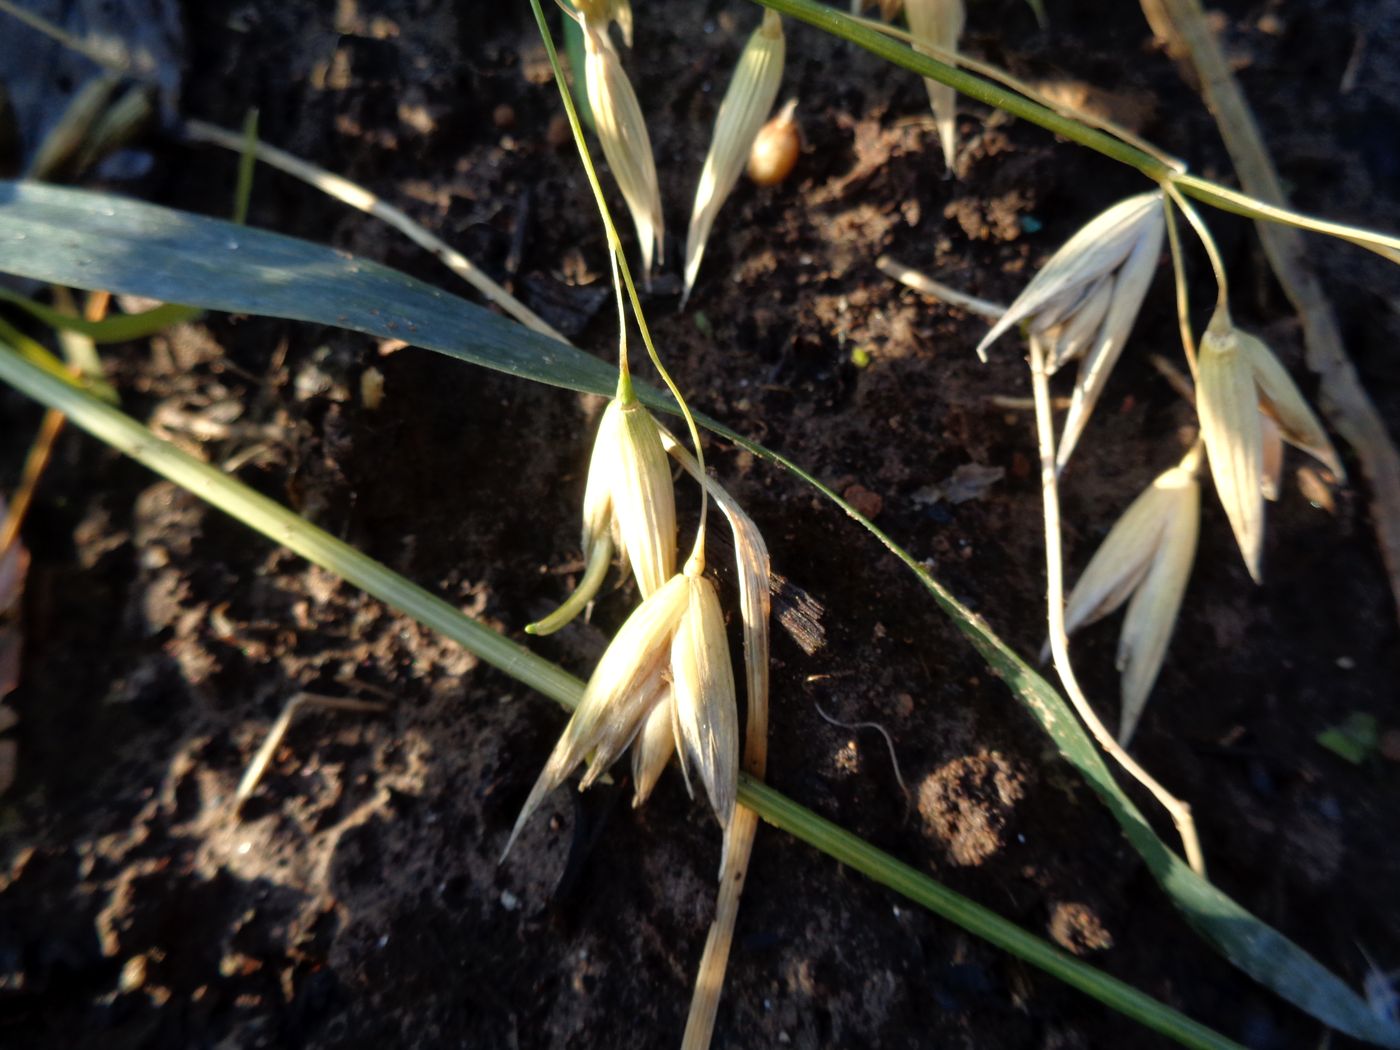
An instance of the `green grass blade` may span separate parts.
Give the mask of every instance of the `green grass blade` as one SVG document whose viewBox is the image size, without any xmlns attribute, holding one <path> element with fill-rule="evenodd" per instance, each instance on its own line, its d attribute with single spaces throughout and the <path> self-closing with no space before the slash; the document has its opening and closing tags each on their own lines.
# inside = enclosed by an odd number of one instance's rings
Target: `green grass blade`
<svg viewBox="0 0 1400 1050">
<path fill-rule="evenodd" d="M 983 939 L 1057 977 L 1150 1028 L 1188 1046 L 1217 1046 L 1222 1036 L 1152 1001 L 1122 995 L 1127 987 L 1113 977 L 1083 965 L 1067 953 L 1012 924 L 992 912 L 873 847 L 869 843 L 786 798 L 763 782 L 753 780 L 744 774 L 741 781 L 741 798 L 769 823 L 803 841 Z"/>
<path fill-rule="evenodd" d="M 114 314 L 99 321 L 92 321 L 80 316 L 66 314 L 0 286 L 0 300 L 13 304 L 50 327 L 58 330 L 75 332 L 99 344 L 126 342 L 145 338 L 178 324 L 201 316 L 203 309 L 168 303 L 135 314 Z"/>
<path fill-rule="evenodd" d="M 45 185 L 0 181 L 0 271 L 75 287 L 107 289 L 230 312 L 267 315 L 348 329 L 379 338 L 394 338 L 527 379 L 577 391 L 609 395 L 616 380 L 614 367 L 484 309 L 395 271 L 310 242 L 110 196 Z M 1165 892 L 1191 925 L 1235 965 L 1303 1010 L 1344 1033 L 1385 1046 L 1400 1048 L 1400 1030 L 1375 1016 L 1361 997 L 1302 949 L 1197 875 L 1161 840 L 1113 778 L 1090 737 L 1059 693 L 924 569 L 917 560 L 832 491 L 789 460 L 702 416 L 702 424 L 803 478 L 853 517 L 913 572 L 1102 799 Z M 669 397 L 638 384 L 639 396 L 656 408 L 675 410 Z"/>
<path fill-rule="evenodd" d="M 245 225 L 252 194 L 257 154 L 259 111 L 253 107 L 246 114 L 242 131 L 243 147 L 239 157 L 232 215 L 232 223 L 239 225 Z"/>
<path fill-rule="evenodd" d="M 515 679 L 572 709 L 582 696 L 583 681 L 468 617 L 461 611 L 225 473 L 166 442 L 137 421 L 35 365 L 0 342 L 0 379 L 48 406 L 62 411 L 74 424 L 261 533 L 455 641 Z M 939 915 L 1097 999 L 1104 1004 L 1189 1047 L 1239 1049 L 1235 1043 L 1156 1000 L 1064 952 L 809 811 L 768 786 L 743 775 L 738 798 L 765 819 Z"/>
</svg>

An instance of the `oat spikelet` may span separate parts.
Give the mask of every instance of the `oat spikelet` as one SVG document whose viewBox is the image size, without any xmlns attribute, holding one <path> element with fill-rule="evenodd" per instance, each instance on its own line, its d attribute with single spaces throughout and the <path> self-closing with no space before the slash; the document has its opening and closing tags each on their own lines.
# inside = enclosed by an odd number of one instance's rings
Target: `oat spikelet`
<svg viewBox="0 0 1400 1050">
<path fill-rule="evenodd" d="M 653 261 L 662 252 L 664 245 L 664 223 L 659 186 L 651 142 L 636 94 L 622 66 L 620 58 L 606 31 L 606 18 L 598 20 L 584 13 L 581 18 L 585 47 L 585 78 L 589 104 L 594 114 L 597 133 L 606 158 L 631 213 L 640 244 L 644 282 L 649 284 Z"/>
<path fill-rule="evenodd" d="M 1200 343 L 1197 409 L 1215 486 L 1252 579 L 1260 582 L 1264 528 L 1264 500 L 1276 498 L 1281 470 L 1281 439 L 1311 454 L 1342 480 L 1346 475 L 1327 434 L 1286 371 L 1262 341 L 1234 326 L 1226 309 L 1219 308 Z"/>
<path fill-rule="evenodd" d="M 573 595 L 553 614 L 525 628 L 529 634 L 547 635 L 564 627 L 591 601 L 601 586 L 614 552 L 622 556 L 624 570 L 630 565 L 644 599 L 654 593 L 676 572 L 676 523 L 673 482 L 655 418 L 629 391 L 610 401 L 601 418 L 590 463 L 583 504 L 582 548 L 586 565 L 585 574 Z"/>
<path fill-rule="evenodd" d="M 589 766 L 579 786 L 585 790 L 643 730 L 645 754 L 637 758 L 652 785 L 665 760 L 658 761 L 656 736 L 664 723 L 652 725 L 652 716 L 669 705 L 670 722 L 684 770 L 696 773 L 722 826 L 729 826 L 737 798 L 738 740 L 735 688 L 722 611 L 714 585 L 691 563 L 640 604 L 626 620 L 605 651 L 588 682 L 582 698 L 526 800 L 502 854 L 504 860 L 532 813 L 586 758 Z"/>
<path fill-rule="evenodd" d="M 671 663 L 679 748 L 683 766 L 700 779 L 722 827 L 729 826 L 736 802 L 739 757 L 736 692 L 722 609 L 713 583 L 699 573 L 687 572 L 687 609 L 678 626 L 672 645 Z"/>
<path fill-rule="evenodd" d="M 1165 229 L 1165 215 L 1161 191 L 1153 191 L 1122 200 L 1086 224 L 1051 257 L 978 345 L 978 354 L 985 361 L 988 345 L 1025 320 L 1032 338 L 1039 338 L 1046 349 L 1047 367 L 1051 372 L 1073 359 L 1081 362 L 1057 451 L 1057 468 L 1067 464 L 1128 338 L 1159 261 Z"/>
<path fill-rule="evenodd" d="M 677 574 L 633 611 L 605 651 L 586 686 L 584 694 L 529 795 L 502 854 L 504 860 L 533 811 L 592 752 L 615 758 L 631 741 L 650 709 L 663 698 L 665 674 L 671 658 L 673 636 L 689 608 L 689 578 Z M 605 767 L 596 755 L 586 779 L 589 783 Z"/>
<path fill-rule="evenodd" d="M 612 0 L 609 4 L 608 17 L 617 24 L 622 35 L 625 45 L 630 49 L 633 45 L 633 14 L 630 0 Z"/>
<path fill-rule="evenodd" d="M 955 52 L 965 24 L 965 9 L 963 0 L 905 0 L 904 7 L 915 49 L 938 58 L 938 51 Z M 927 78 L 925 82 L 937 126 L 946 165 L 949 171 L 953 171 L 957 148 L 956 115 L 956 92 L 952 87 Z M 936 51 L 920 47 L 921 42 L 932 46 Z"/>
<path fill-rule="evenodd" d="M 1120 635 L 1116 666 L 1121 674 L 1121 712 L 1118 742 L 1128 745 L 1162 665 L 1193 565 L 1199 530 L 1200 487 L 1197 477 L 1202 458 L 1196 447 L 1177 466 L 1161 474 L 1124 512 L 1094 555 L 1066 602 L 1065 625 L 1069 633 L 1112 613 L 1127 600 L 1128 606 Z"/>
<path fill-rule="evenodd" d="M 785 43 L 781 18 L 769 9 L 745 46 L 718 112 L 711 144 L 699 179 L 686 241 L 682 307 L 692 290 L 714 220 L 742 172 L 754 141 L 774 104 L 781 81 L 784 63 Z"/>
</svg>

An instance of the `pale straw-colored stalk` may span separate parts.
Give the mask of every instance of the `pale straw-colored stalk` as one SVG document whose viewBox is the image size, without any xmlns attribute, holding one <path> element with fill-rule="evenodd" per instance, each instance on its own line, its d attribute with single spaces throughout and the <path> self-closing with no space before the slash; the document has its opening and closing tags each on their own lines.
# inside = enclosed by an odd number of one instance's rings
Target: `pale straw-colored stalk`
<svg viewBox="0 0 1400 1050">
<path fill-rule="evenodd" d="M 769 629 L 771 610 L 769 557 L 765 541 L 754 522 L 718 482 L 704 474 L 682 445 L 663 429 L 662 439 L 669 453 L 706 488 L 728 520 L 733 534 L 738 574 L 746 676 L 747 710 L 743 770 L 759 781 L 765 776 L 768 738 L 769 675 Z M 758 824 L 758 814 L 739 804 L 725 834 L 715 915 L 708 933 L 697 974 L 681 1050 L 705 1050 L 710 1044 L 730 953 L 736 920 Z"/>
<path fill-rule="evenodd" d="M 529 328 L 563 342 L 567 339 L 459 252 L 409 217 L 405 212 L 363 187 L 267 143 L 255 140 L 251 146 L 257 160 L 294 177 L 337 200 L 383 221 L 432 254 L 457 275 L 470 284 L 486 299 Z M 209 144 L 240 153 L 248 147 L 243 135 L 197 119 L 188 119 L 179 128 L 185 141 Z"/>
<path fill-rule="evenodd" d="M 1056 456 L 1048 377 L 1044 367 L 1044 351 L 1038 339 L 1032 339 L 1030 364 L 1036 411 L 1037 435 L 1040 457 L 1046 543 L 1048 634 L 1054 664 L 1072 704 L 1102 749 L 1130 775 L 1145 787 L 1170 815 L 1183 844 L 1186 861 L 1194 871 L 1205 876 L 1204 858 L 1189 805 L 1172 795 L 1134 759 L 1122 747 L 1105 727 L 1080 687 L 1070 659 L 1065 620 L 1065 595 Z"/>
<path fill-rule="evenodd" d="M 773 107 L 781 82 L 786 50 L 781 17 L 767 10 L 760 25 L 749 38 L 718 110 L 713 136 L 698 183 L 685 247 L 683 308 L 693 288 L 714 221 L 742 172 L 754 141 Z"/>
</svg>

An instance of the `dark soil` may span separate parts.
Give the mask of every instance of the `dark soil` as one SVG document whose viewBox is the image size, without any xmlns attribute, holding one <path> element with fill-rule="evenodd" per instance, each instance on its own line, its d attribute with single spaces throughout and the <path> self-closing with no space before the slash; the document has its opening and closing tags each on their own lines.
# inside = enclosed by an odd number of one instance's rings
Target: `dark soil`
<svg viewBox="0 0 1400 1050">
<path fill-rule="evenodd" d="M 713 900 L 720 834 L 671 772 L 646 808 L 631 810 L 627 784 L 551 796 L 503 867 L 496 857 L 564 717 L 546 700 L 76 432 L 64 433 L 23 536 L 31 549 L 17 783 L 0 805 L 0 1044 L 6 1046 L 657 1047 L 677 1044 Z M 690 310 L 678 316 L 672 276 L 649 301 L 661 348 L 695 403 L 845 489 L 1023 654 L 1042 641 L 1043 568 L 1031 417 L 987 402 L 1029 392 L 1011 339 L 983 367 L 971 352 L 985 324 L 901 290 L 872 266 L 884 252 L 974 293 L 1007 302 L 1076 225 L 1141 183 L 1130 170 L 966 103 L 958 178 L 946 178 L 919 80 L 802 26 L 790 25 L 785 93 L 798 95 L 805 150 L 793 178 L 774 190 L 742 185 L 721 215 Z M 820 604 L 826 644 L 809 656 L 783 631 L 775 637 L 771 781 L 782 790 L 971 897 L 1242 1042 L 1261 1048 L 1317 1047 L 1322 1029 L 1236 972 L 1183 925 L 1101 805 L 905 570 L 840 513 L 792 478 L 716 444 L 712 463 L 767 534 L 776 570 Z M 566 593 L 578 569 L 577 512 L 597 402 L 336 331 L 221 315 L 107 356 L 127 411 L 512 636 Z M 1250 585 L 1215 497 L 1207 495 L 1200 557 L 1173 649 L 1134 744 L 1140 759 L 1195 806 L 1213 879 L 1358 986 L 1367 952 L 1400 965 L 1400 777 L 1393 762 L 1350 766 L 1314 740 L 1354 711 L 1395 729 L 1400 645 L 1362 487 L 1341 490 L 1329 515 L 1290 486 L 1270 512 L 1265 586 Z M 234 127 L 257 105 L 264 138 L 368 185 L 455 244 L 588 348 L 613 353 L 603 240 L 573 148 L 548 134 L 560 106 L 524 2 L 187 2 L 185 113 Z M 1158 1045 L 1138 1027 L 778 833 L 763 830 L 755 851 L 715 1045 L 1066 1047 Z M 1225 4 L 1226 39 L 1297 204 L 1337 219 L 1400 230 L 1400 5 L 1349 0 Z M 966 47 L 1025 76 L 1084 91 L 1207 175 L 1230 178 L 1211 120 L 1128 4 L 1051 3 L 1052 28 L 1040 32 L 1023 0 L 973 3 Z M 1068 556 L 1076 572 L 1132 495 L 1179 455 L 1191 414 L 1147 362 L 1149 351 L 1179 359 L 1166 264 L 1065 483 Z M 651 125 L 673 239 L 679 241 L 718 99 L 754 11 L 745 5 L 641 0 L 632 68 Z M 1366 386 L 1400 426 L 1400 284 L 1392 267 L 1352 247 L 1315 241 L 1316 256 Z M 384 228 L 283 176 L 260 170 L 251 217 L 256 224 L 335 244 L 463 292 L 435 262 Z M 1236 313 L 1302 374 L 1298 330 L 1245 222 L 1212 215 L 1234 280 Z M 161 141 L 145 183 L 120 188 L 202 213 L 225 214 L 234 176 L 230 156 Z M 241 772 L 284 703 L 301 691 L 387 701 L 385 716 L 308 712 L 297 721 L 239 822 L 228 808 Z M 584 674 L 634 598 L 629 587 L 602 600 L 593 621 L 531 646 Z M 1087 688 L 1115 718 L 1114 619 L 1076 646 Z M 1005 480 L 958 506 L 920 497 L 966 463 L 1005 469 Z M 6 394 L 2 487 L 12 488 L 39 410 Z M 903 797 L 879 734 L 834 728 L 816 708 L 842 721 L 879 721 L 890 733 L 911 798 Z M 373 366 L 385 377 L 382 407 L 364 405 L 360 378 Z M 1357 47 L 1362 66 L 1350 92 L 1338 85 Z"/>
</svg>

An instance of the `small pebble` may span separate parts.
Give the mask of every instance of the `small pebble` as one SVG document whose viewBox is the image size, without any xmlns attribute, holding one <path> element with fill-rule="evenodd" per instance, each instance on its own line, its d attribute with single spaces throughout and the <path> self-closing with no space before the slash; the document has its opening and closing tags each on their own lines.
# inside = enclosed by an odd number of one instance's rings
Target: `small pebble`
<svg viewBox="0 0 1400 1050">
<path fill-rule="evenodd" d="M 503 130 L 514 128 L 516 121 L 516 115 L 514 110 L 510 105 L 503 103 L 493 109 L 492 119 L 496 128 Z"/>
<path fill-rule="evenodd" d="M 849 485 L 841 494 L 860 514 L 868 518 L 873 519 L 878 516 L 883 508 L 883 500 L 880 495 L 858 484 Z"/>
<path fill-rule="evenodd" d="M 572 134 L 570 126 L 566 118 L 556 114 L 549 122 L 546 132 L 546 141 L 551 147 L 560 148 L 566 145 L 572 141 Z"/>
</svg>

